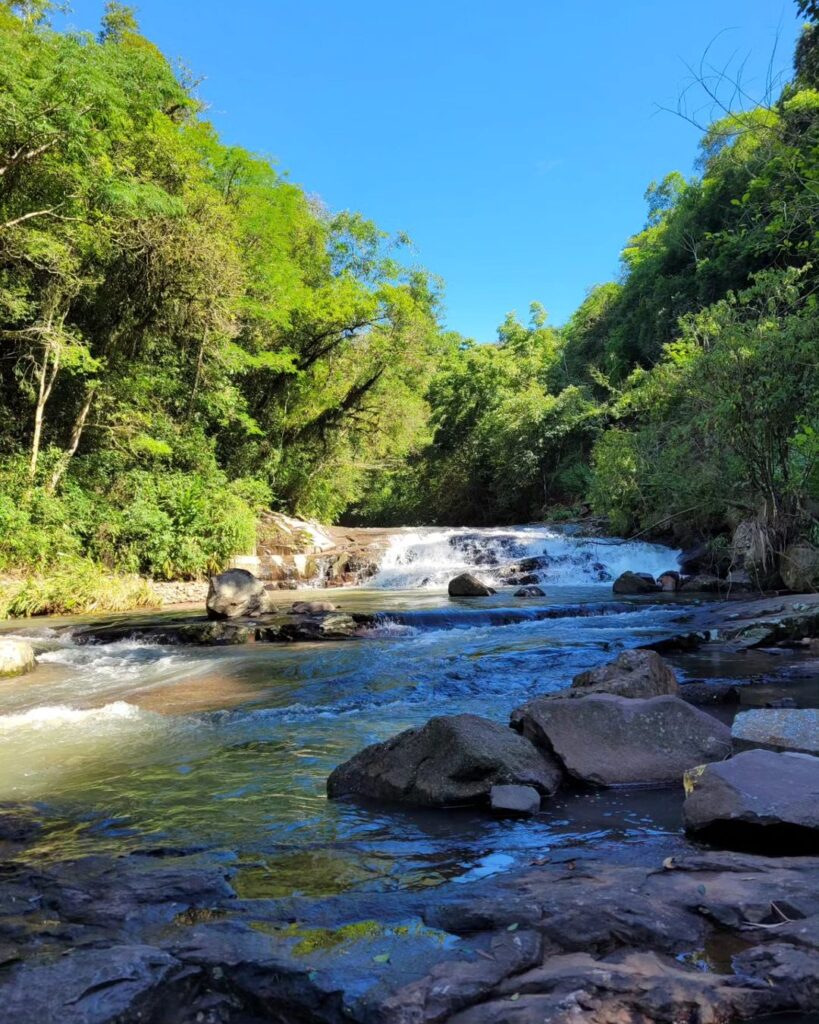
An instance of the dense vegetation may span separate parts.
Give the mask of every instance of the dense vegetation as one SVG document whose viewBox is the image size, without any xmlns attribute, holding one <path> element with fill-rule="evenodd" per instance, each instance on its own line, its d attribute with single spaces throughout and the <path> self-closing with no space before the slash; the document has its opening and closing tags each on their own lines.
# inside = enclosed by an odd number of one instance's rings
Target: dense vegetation
<svg viewBox="0 0 819 1024">
<path fill-rule="evenodd" d="M 806 25 L 796 51 L 794 79 L 771 104 L 736 111 L 720 101 L 720 83 L 703 82 L 721 116 L 703 134 L 699 176 L 688 180 L 675 172 L 647 189 L 648 221 L 623 249 L 620 279 L 594 287 L 564 329 L 548 329 L 542 309 L 534 307 L 528 329 L 510 317 L 500 330 L 496 347 L 465 345 L 444 360 L 429 389 L 432 441 L 409 465 L 379 480 L 366 513 L 377 518 L 421 518 L 421 509 L 436 509 L 442 521 L 492 522 L 530 519 L 588 502 L 621 534 L 663 530 L 684 541 L 725 536 L 739 520 L 755 519 L 774 547 L 801 533 L 819 541 L 819 305 L 819 25 Z M 810 18 L 817 16 L 810 3 L 799 6 Z M 725 80 L 726 93 L 738 94 L 735 83 Z"/>
<path fill-rule="evenodd" d="M 188 78 L 141 35 L 130 8 L 109 2 L 98 37 L 51 30 L 47 0 L 0 1 L 0 572 L 97 575 L 99 566 L 162 578 L 201 576 L 253 544 L 256 518 L 264 506 L 320 518 L 368 522 L 486 523 L 533 519 L 588 503 L 622 534 L 659 526 L 686 538 L 724 533 L 740 518 L 756 514 L 778 538 L 816 530 L 819 470 L 819 36 L 811 21 L 798 44 L 794 81 L 768 106 L 724 111 L 703 137 L 700 176 L 687 180 L 675 173 L 648 188 L 648 222 L 623 250 L 620 280 L 595 287 L 564 328 L 552 328 L 536 304 L 526 325 L 508 316 L 494 345 L 479 345 L 441 329 L 438 283 L 411 263 L 405 237 L 389 238 L 359 214 L 329 212 L 263 158 L 220 142 Z"/>
</svg>

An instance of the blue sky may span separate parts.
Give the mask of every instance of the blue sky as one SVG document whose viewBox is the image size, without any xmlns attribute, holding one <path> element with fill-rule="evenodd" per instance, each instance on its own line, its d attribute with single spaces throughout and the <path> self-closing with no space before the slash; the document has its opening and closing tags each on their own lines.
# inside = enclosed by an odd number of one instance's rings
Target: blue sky
<svg viewBox="0 0 819 1024">
<path fill-rule="evenodd" d="M 279 166 L 333 209 L 358 209 L 389 231 L 406 231 L 416 244 L 414 259 L 445 279 L 448 327 L 487 341 L 510 309 L 525 317 L 531 300 L 543 302 L 555 323 L 563 322 L 593 284 L 617 275 L 619 249 L 645 219 L 643 194 L 648 183 L 671 170 L 693 173 L 698 131 L 660 106 L 674 106 L 690 78 L 685 64 L 697 64 L 709 45 L 714 65 L 745 62 L 744 81 L 750 93 L 762 95 L 775 43 L 774 70 L 788 72 L 799 27 L 792 0 L 623 0 L 618 5 L 598 0 L 416 0 L 412 3 L 351 0 L 144 0 L 137 5 L 142 30 L 170 56 L 182 58 L 203 81 L 200 91 L 223 138 L 276 158 Z M 72 13 L 59 23 L 96 31 L 102 0 L 72 0 Z"/>
</svg>

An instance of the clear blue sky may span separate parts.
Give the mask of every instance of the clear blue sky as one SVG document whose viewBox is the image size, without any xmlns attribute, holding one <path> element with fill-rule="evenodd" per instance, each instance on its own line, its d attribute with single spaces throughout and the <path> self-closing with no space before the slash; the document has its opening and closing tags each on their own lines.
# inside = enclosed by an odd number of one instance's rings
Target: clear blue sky
<svg viewBox="0 0 819 1024">
<path fill-rule="evenodd" d="M 389 231 L 405 230 L 415 242 L 417 261 L 445 279 L 448 326 L 480 340 L 489 340 L 509 309 L 525 316 L 532 300 L 542 301 L 554 322 L 563 322 L 593 284 L 616 276 L 620 247 L 645 221 L 643 194 L 649 181 L 673 170 L 693 172 L 698 132 L 684 120 L 656 108 L 674 105 L 689 76 L 685 64 L 696 64 L 714 38 L 714 63 L 746 60 L 745 83 L 761 94 L 777 36 L 776 71 L 789 70 L 798 24 L 792 0 L 623 0 L 616 4 L 599 0 L 414 0 L 410 3 L 361 0 L 144 0 L 137 5 L 142 30 L 170 56 L 182 58 L 204 81 L 200 91 L 223 138 L 276 158 L 281 168 L 334 209 L 359 209 Z M 72 14 L 60 22 L 96 31 L 103 0 L 72 0 Z"/>
</svg>

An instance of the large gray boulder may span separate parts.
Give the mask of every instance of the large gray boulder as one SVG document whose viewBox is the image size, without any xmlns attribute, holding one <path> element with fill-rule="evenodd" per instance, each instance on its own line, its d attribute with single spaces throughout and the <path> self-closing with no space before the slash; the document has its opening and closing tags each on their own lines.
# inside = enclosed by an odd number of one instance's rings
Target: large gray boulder
<svg viewBox="0 0 819 1024">
<path fill-rule="evenodd" d="M 32 670 L 35 665 L 35 655 L 32 646 L 26 641 L 14 639 L 0 639 L 0 678 L 19 676 Z"/>
<path fill-rule="evenodd" d="M 698 766 L 685 773 L 686 798 L 683 809 L 684 824 L 687 829 L 724 846 L 755 849 L 778 853 L 819 853 L 819 758 L 799 753 L 780 753 L 757 749 L 743 752 L 726 761 Z"/>
<path fill-rule="evenodd" d="M 754 748 L 760 748 L 779 752 L 794 751 L 819 756 L 819 709 L 777 708 L 773 709 L 756 709 L 743 712 L 737 715 L 732 726 L 733 749 L 738 752 Z"/>
<path fill-rule="evenodd" d="M 471 597 L 490 596 L 496 592 L 493 588 L 489 587 L 471 573 L 465 572 L 455 577 L 449 581 L 448 588 L 449 595 L 455 597 Z"/>
<path fill-rule="evenodd" d="M 245 569 L 231 569 L 211 577 L 206 604 L 208 617 L 214 619 L 224 619 L 253 615 L 261 611 L 266 593 L 262 581 Z"/>
<path fill-rule="evenodd" d="M 679 686 L 673 669 L 656 651 L 633 649 L 623 651 L 612 661 L 576 675 L 572 683 L 572 689 L 580 689 L 590 692 L 606 692 L 629 698 L 647 698 L 664 695 L 679 695 Z"/>
<path fill-rule="evenodd" d="M 779 560 L 779 570 L 786 587 L 792 591 L 798 592 L 815 591 L 819 585 L 819 550 L 812 545 L 805 542 L 790 544 L 782 553 Z"/>
<path fill-rule="evenodd" d="M 614 594 L 631 595 L 659 592 L 662 588 L 649 574 L 626 571 L 614 581 L 613 590 Z"/>
<path fill-rule="evenodd" d="M 561 770 L 552 758 L 539 752 L 530 742 L 503 725 L 471 714 L 433 717 L 421 728 L 407 730 L 382 743 L 369 746 L 335 769 L 328 778 L 327 791 L 331 798 L 350 795 L 429 806 L 487 803 L 493 786 L 504 784 L 531 786 L 541 794 L 550 795 L 557 789 L 562 777 Z"/>
<path fill-rule="evenodd" d="M 553 754 L 571 776 L 585 783 L 597 786 L 681 784 L 684 771 L 697 764 L 730 756 L 731 750 L 730 730 L 723 723 L 674 696 L 636 699 L 600 693 L 590 695 L 580 700 L 537 698 L 512 712 L 511 725 L 541 749 Z"/>
</svg>

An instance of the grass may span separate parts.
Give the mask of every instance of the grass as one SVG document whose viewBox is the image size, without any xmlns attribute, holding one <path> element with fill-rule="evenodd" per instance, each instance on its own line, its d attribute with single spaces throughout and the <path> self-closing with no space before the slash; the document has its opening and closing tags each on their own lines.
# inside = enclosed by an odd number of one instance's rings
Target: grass
<svg viewBox="0 0 819 1024">
<path fill-rule="evenodd" d="M 100 611 L 124 611 L 144 607 L 160 606 L 161 601 L 146 580 L 134 575 L 116 574 L 87 559 L 72 558 L 46 571 L 34 573 L 24 577 L 0 581 L 0 618 L 55 614 L 76 614 Z"/>
</svg>

